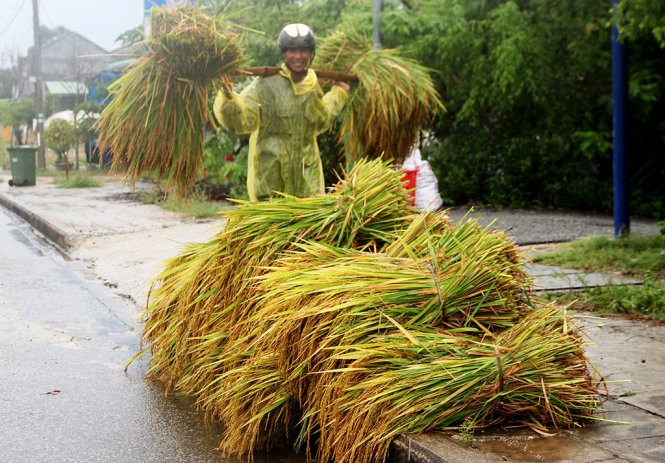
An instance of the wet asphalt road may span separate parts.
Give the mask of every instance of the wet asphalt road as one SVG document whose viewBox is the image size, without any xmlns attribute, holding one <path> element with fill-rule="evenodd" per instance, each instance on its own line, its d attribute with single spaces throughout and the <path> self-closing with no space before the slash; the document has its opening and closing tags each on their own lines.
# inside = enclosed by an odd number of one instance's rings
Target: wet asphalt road
<svg viewBox="0 0 665 463">
<path fill-rule="evenodd" d="M 146 364 L 144 360 L 133 363 L 125 373 L 124 367 L 139 349 L 139 333 L 132 328 L 131 314 L 136 310 L 122 299 L 115 299 L 98 283 L 82 280 L 74 267 L 76 263 L 67 261 L 37 239 L 23 222 L 0 208 L 0 462 L 193 462 L 222 461 L 216 448 L 221 439 L 219 429 L 206 429 L 199 414 L 188 400 L 172 396 L 165 398 L 161 386 L 144 379 Z M 297 457 L 274 455 L 264 461 L 297 462 Z"/>
</svg>

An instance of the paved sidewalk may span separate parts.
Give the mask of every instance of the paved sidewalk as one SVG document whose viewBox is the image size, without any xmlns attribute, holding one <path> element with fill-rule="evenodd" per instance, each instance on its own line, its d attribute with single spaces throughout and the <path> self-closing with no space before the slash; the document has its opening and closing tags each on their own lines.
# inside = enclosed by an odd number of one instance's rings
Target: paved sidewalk
<svg viewBox="0 0 665 463">
<path fill-rule="evenodd" d="M 593 342 L 587 349 L 590 360 L 607 380 L 628 382 L 610 382 L 606 413 L 608 419 L 631 424 L 600 423 L 581 430 L 563 431 L 552 437 L 544 438 L 530 432 L 495 431 L 487 435 L 477 435 L 475 448 L 464 445 L 455 433 L 433 432 L 410 437 L 400 436 L 393 444 L 393 462 L 447 462 L 522 461 L 573 462 L 629 462 L 665 461 L 665 326 L 625 319 L 596 317 L 580 320 Z M 81 262 L 81 270 L 90 278 L 99 278 L 116 294 L 134 302 L 137 327 L 150 281 L 158 274 L 164 261 L 178 254 L 186 243 L 208 240 L 224 223 L 220 220 L 184 220 L 177 214 L 132 200 L 131 189 L 116 179 L 99 188 L 73 189 L 56 188 L 47 177 L 38 177 L 37 185 L 30 187 L 8 187 L 9 173 L 0 173 L 0 204 L 25 220 L 63 251 L 65 257 Z M 612 217 L 523 211 L 482 211 L 470 213 L 482 224 L 492 224 L 510 234 L 517 244 L 525 246 L 564 241 L 592 235 L 613 235 Z M 543 265 L 530 265 L 526 268 L 534 278 L 537 290 L 572 288 L 616 282 L 618 278 L 599 274 L 587 274 Z M 659 233 L 654 221 L 634 221 L 630 225 L 634 233 Z M 454 209 L 449 212 L 453 221 L 461 220 L 468 211 Z M 137 185 L 137 189 L 151 189 L 151 185 Z M 628 279 L 625 284 L 640 284 Z"/>
<path fill-rule="evenodd" d="M 38 177 L 37 185 L 29 187 L 9 187 L 5 176 L 0 185 L 0 204 L 18 215 L 29 223 L 69 258 L 81 262 L 90 272 L 123 297 L 131 299 L 142 309 L 149 283 L 160 272 L 163 261 L 178 254 L 187 243 L 206 241 L 222 226 L 222 220 L 209 220 L 183 219 L 178 213 L 166 211 L 155 205 L 148 205 L 135 200 L 135 192 L 154 190 L 151 184 L 137 184 L 134 189 L 121 181 L 121 177 L 110 177 L 108 182 L 97 188 L 64 189 L 56 187 L 50 177 Z"/>
</svg>

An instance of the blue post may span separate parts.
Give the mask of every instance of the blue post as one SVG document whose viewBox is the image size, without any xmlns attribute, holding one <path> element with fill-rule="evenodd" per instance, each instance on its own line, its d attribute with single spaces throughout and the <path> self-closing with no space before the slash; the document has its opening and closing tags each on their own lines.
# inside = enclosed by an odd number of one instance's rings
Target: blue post
<svg viewBox="0 0 665 463">
<path fill-rule="evenodd" d="M 382 0 L 374 0 L 373 5 L 373 47 L 375 51 L 381 49 L 381 36 L 379 24 L 380 16 L 382 9 Z"/>
<path fill-rule="evenodd" d="M 626 117 L 627 95 L 627 71 L 625 49 L 619 38 L 619 32 L 616 26 L 612 26 L 612 79 L 613 101 L 613 173 L 614 195 L 614 233 L 616 238 L 629 234 L 630 228 L 629 207 L 626 168 Z M 621 0 L 612 0 L 613 7 L 617 6 Z"/>
</svg>

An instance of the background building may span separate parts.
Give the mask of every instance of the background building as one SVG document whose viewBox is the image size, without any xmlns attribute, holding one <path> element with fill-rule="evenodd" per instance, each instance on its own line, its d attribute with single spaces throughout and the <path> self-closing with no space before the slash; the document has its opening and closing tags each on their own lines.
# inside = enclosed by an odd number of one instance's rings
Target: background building
<svg viewBox="0 0 665 463">
<path fill-rule="evenodd" d="M 52 113 L 68 109 L 72 109 L 87 98 L 88 80 L 115 62 L 126 59 L 126 56 L 118 56 L 113 52 L 108 52 L 76 32 L 67 31 L 42 45 L 42 76 L 45 99 L 45 112 L 47 116 Z M 18 80 L 14 90 L 13 100 L 23 97 L 34 97 L 35 89 L 33 49 L 31 48 L 26 57 L 21 57 L 18 62 L 19 72 Z"/>
</svg>

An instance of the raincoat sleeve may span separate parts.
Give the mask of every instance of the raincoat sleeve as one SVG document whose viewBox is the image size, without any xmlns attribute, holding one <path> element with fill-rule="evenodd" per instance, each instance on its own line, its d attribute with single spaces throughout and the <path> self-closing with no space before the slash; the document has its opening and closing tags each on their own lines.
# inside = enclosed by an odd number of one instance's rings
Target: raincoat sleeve
<svg viewBox="0 0 665 463">
<path fill-rule="evenodd" d="M 332 124 L 335 118 L 341 111 L 348 98 L 347 92 L 342 88 L 335 85 L 320 99 L 322 112 L 317 129 L 317 135 L 328 130 Z"/>
<path fill-rule="evenodd" d="M 247 134 L 252 132 L 259 127 L 259 118 L 260 102 L 258 101 L 256 80 L 239 95 L 234 92 L 228 97 L 220 90 L 215 99 L 213 105 L 213 110 L 216 118 L 223 126 L 238 134 Z"/>
<path fill-rule="evenodd" d="M 340 113 L 348 98 L 348 93 L 341 86 L 335 85 L 324 95 L 323 100 L 324 105 L 329 113 L 330 122 Z"/>
</svg>

